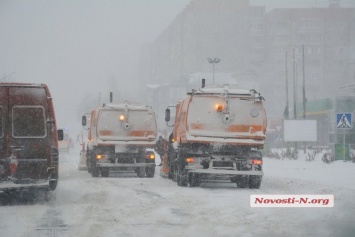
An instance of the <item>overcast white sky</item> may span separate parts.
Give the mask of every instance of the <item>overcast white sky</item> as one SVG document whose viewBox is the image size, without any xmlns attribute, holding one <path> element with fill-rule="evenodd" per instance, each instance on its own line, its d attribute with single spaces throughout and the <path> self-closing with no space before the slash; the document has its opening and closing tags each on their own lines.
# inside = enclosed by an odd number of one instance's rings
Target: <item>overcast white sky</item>
<svg viewBox="0 0 355 237">
<path fill-rule="evenodd" d="M 53 95 L 56 109 L 58 123 L 59 127 L 70 126 L 81 126 L 77 116 L 77 108 L 85 93 L 97 98 L 100 91 L 106 95 L 110 92 L 109 81 L 115 80 L 122 91 L 126 91 L 128 97 L 139 97 L 132 89 L 137 85 L 139 73 L 139 54 L 141 46 L 154 40 L 165 29 L 191 0 L 62 0 L 0 0 L 0 75 L 1 81 L 6 80 L 22 82 L 47 83 Z M 251 5 L 267 5 L 268 11 L 273 7 L 319 7 L 328 5 L 329 0 L 250 0 Z M 355 7 L 355 0 L 342 0 L 341 5 L 345 7 Z"/>
</svg>

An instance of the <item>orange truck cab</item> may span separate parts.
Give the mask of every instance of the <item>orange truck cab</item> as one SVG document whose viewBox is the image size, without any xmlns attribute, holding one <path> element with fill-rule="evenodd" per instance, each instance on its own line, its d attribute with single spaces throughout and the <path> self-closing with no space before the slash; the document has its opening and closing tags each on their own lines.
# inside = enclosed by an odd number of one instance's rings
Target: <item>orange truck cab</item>
<svg viewBox="0 0 355 237">
<path fill-rule="evenodd" d="M 95 177 L 100 176 L 105 177 L 109 176 L 109 171 L 112 170 L 120 172 L 136 172 L 138 177 L 154 177 L 155 171 L 155 153 L 150 148 L 154 148 L 156 139 L 157 129 L 155 113 L 150 106 L 139 104 L 134 104 L 127 102 L 115 104 L 105 104 L 101 107 L 92 110 L 90 114 L 90 122 L 86 152 L 88 171 Z M 84 115 L 82 125 L 85 126 L 88 119 Z"/>
<path fill-rule="evenodd" d="M 238 187 L 259 188 L 263 177 L 262 164 L 262 156 L 258 149 L 263 149 L 267 124 L 266 113 L 263 104 L 264 98 L 254 90 L 243 89 L 230 85 L 215 86 L 215 85 L 195 90 L 187 94 L 185 98 L 177 103 L 175 107 L 175 118 L 172 137 L 171 144 L 168 149 L 170 176 L 180 186 L 200 186 L 201 180 L 222 179 L 228 179 L 236 183 Z M 167 108 L 165 121 L 170 122 L 170 110 Z"/>
<path fill-rule="evenodd" d="M 6 193 L 20 191 L 31 191 L 41 189 L 46 191 L 55 189 L 58 181 L 58 167 L 59 163 L 58 144 L 58 135 L 52 98 L 49 89 L 45 84 L 13 83 L 0 83 L 0 193 Z M 61 137 L 63 132 L 59 132 Z"/>
</svg>

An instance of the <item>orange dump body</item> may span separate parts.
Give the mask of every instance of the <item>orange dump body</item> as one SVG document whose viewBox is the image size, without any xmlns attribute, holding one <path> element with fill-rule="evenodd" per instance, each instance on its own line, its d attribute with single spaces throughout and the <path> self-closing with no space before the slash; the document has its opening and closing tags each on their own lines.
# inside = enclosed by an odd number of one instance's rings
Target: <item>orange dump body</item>
<svg viewBox="0 0 355 237">
<path fill-rule="evenodd" d="M 267 120 L 262 98 L 258 95 L 247 90 L 218 88 L 213 88 L 209 89 L 205 88 L 193 93 L 188 94 L 183 101 L 179 102 L 176 107 L 176 112 L 174 130 L 174 137 L 177 142 L 182 144 L 191 143 L 209 143 L 207 144 L 219 143 L 231 145 L 251 146 L 257 148 L 262 148 L 264 143 L 267 124 Z"/>
</svg>

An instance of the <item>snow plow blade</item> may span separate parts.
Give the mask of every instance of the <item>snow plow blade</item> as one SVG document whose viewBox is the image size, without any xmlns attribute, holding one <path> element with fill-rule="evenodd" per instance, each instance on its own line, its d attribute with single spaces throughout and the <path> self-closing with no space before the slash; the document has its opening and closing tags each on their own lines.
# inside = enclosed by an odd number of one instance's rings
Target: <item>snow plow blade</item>
<svg viewBox="0 0 355 237">
<path fill-rule="evenodd" d="M 250 175 L 263 176 L 264 172 L 262 171 L 242 171 L 234 170 L 216 169 L 195 169 L 191 170 L 187 169 L 188 172 L 191 173 L 211 174 L 218 174 L 235 175 Z"/>
<path fill-rule="evenodd" d="M 25 184 L 27 183 L 18 184 L 14 182 L 9 180 L 10 181 L 0 181 L 0 193 L 12 192 L 16 191 L 20 191 L 37 190 L 41 189 L 42 190 L 50 190 L 49 184 L 49 180 L 35 181 L 37 182 Z"/>
</svg>

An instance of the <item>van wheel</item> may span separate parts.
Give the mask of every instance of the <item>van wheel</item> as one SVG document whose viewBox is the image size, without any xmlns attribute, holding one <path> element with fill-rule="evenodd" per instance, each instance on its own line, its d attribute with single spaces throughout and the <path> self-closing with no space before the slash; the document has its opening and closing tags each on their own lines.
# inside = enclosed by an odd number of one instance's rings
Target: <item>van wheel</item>
<svg viewBox="0 0 355 237">
<path fill-rule="evenodd" d="M 49 189 L 53 191 L 54 190 L 55 190 L 57 186 L 58 180 L 50 180 L 49 183 Z"/>
</svg>

